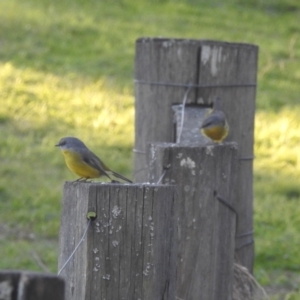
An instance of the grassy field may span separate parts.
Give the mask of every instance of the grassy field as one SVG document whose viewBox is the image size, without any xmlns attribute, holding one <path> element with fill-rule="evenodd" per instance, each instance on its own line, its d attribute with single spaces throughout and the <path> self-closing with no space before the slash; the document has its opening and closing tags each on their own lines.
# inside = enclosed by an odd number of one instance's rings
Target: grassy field
<svg viewBox="0 0 300 300">
<path fill-rule="evenodd" d="M 265 286 L 274 299 L 300 299 L 299 285 L 300 281 L 300 179 L 300 98 L 299 94 L 300 68 L 300 4 L 298 0 L 228 0 L 222 1 L 186 0 L 152 1 L 116 0 L 112 1 L 54 0 L 0 0 L 0 256 L 0 268 L 22 268 L 34 270 L 42 270 L 35 257 L 40 257 L 46 266 L 55 273 L 57 267 L 57 244 L 63 181 L 77 178 L 66 169 L 61 153 L 54 146 L 62 136 L 73 135 L 80 137 L 113 169 L 130 177 L 132 165 L 133 125 L 134 116 L 133 77 L 134 43 L 137 38 L 143 36 L 155 36 L 219 40 L 257 44 L 260 48 L 255 139 L 255 217 L 256 257 L 255 274 L 261 284 Z"/>
</svg>

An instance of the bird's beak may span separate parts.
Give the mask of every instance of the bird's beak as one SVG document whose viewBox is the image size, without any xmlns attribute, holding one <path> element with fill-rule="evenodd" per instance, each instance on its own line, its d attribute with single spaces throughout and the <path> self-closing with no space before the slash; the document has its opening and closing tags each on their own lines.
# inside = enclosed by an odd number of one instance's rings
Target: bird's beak
<svg viewBox="0 0 300 300">
<path fill-rule="evenodd" d="M 60 147 L 60 144 L 56 144 L 55 147 Z"/>
</svg>

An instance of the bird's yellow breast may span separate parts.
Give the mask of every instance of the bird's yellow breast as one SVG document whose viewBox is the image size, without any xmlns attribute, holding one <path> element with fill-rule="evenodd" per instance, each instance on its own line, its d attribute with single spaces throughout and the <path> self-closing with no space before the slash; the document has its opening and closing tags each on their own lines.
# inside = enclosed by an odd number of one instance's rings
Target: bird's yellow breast
<svg viewBox="0 0 300 300">
<path fill-rule="evenodd" d="M 96 178 L 100 176 L 100 175 L 99 171 L 88 164 L 82 160 L 80 153 L 73 151 L 67 150 L 63 150 L 62 152 L 64 156 L 66 164 L 70 170 L 79 176 L 83 178 Z"/>
<path fill-rule="evenodd" d="M 220 142 L 227 136 L 228 132 L 228 127 L 226 126 L 212 126 L 210 127 L 201 129 L 202 133 L 211 139 L 216 142 Z"/>
</svg>

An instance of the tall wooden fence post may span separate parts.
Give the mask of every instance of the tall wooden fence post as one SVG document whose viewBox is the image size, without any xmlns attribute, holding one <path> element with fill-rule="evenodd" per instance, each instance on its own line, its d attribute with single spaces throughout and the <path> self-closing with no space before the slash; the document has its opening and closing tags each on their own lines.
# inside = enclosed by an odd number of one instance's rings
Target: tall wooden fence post
<svg viewBox="0 0 300 300">
<path fill-rule="evenodd" d="M 5 300 L 64 300 L 64 280 L 56 275 L 25 271 L 20 271 L 4 270 L 0 272 L 0 300 Z"/>
<path fill-rule="evenodd" d="M 175 218 L 176 201 L 176 187 L 169 185 L 134 184 L 130 185 L 124 184 L 74 183 L 66 182 L 64 189 L 64 195 L 60 237 L 60 245 L 59 268 L 64 264 L 79 241 L 87 224 L 86 213 L 91 212 L 96 213 L 96 218 L 91 224 L 85 240 L 69 263 L 61 273 L 66 279 L 66 300 L 123 300 L 142 299 L 147 300 L 160 299 L 175 300 L 176 230 Z"/>
<path fill-rule="evenodd" d="M 147 38 L 137 39 L 136 46 L 135 73 L 136 118 L 135 123 L 135 182 L 145 182 L 149 181 L 146 151 L 149 143 L 163 142 L 172 143 L 178 141 L 180 114 L 180 108 L 178 113 L 178 106 L 186 99 L 184 126 L 188 121 L 194 126 L 182 131 L 181 143 L 192 137 L 192 143 L 202 145 L 206 142 L 199 132 L 199 126 L 203 119 L 204 111 L 218 96 L 222 99 L 221 106 L 227 116 L 230 127 L 230 132 L 226 140 L 238 143 L 238 157 L 239 157 L 237 190 L 238 196 L 235 205 L 240 219 L 237 230 L 237 255 L 239 263 L 245 266 L 251 271 L 253 267 L 254 250 L 253 239 L 253 160 L 254 122 L 258 47 L 254 45 L 222 42 L 205 40 L 190 40 Z"/>
<path fill-rule="evenodd" d="M 235 143 L 228 143 L 224 145 L 212 145 L 207 147 L 191 146 L 185 146 L 163 143 L 151 144 L 149 151 L 150 177 L 155 183 L 164 173 L 163 182 L 178 185 L 178 248 L 177 271 L 177 288 L 176 299 L 193 300 L 232 300 L 233 270 L 236 224 L 237 217 L 233 207 L 237 188 L 237 170 L 238 166 L 237 153 L 237 147 Z"/>
</svg>

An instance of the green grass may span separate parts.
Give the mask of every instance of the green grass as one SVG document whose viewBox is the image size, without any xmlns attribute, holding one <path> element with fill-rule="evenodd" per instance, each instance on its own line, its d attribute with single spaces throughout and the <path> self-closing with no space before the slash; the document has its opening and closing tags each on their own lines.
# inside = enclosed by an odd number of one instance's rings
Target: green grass
<svg viewBox="0 0 300 300">
<path fill-rule="evenodd" d="M 283 287 L 286 300 L 300 298 L 297 286 L 300 276 L 299 234 L 300 222 L 300 120 L 299 84 L 300 80 L 300 4 L 298 0 L 230 0 L 222 1 L 186 0 L 152 1 L 116 0 L 112 1 L 54 0 L 0 0 L 0 249 L 0 253 L 6 260 L 0 260 L 0 268 L 23 268 L 37 270 L 41 268 L 32 255 L 32 249 L 52 271 L 56 271 L 57 243 L 60 214 L 62 185 L 65 180 L 72 180 L 77 178 L 66 169 L 61 153 L 54 146 L 62 136 L 73 135 L 80 137 L 113 169 L 129 177 L 132 167 L 133 124 L 134 120 L 133 76 L 135 40 L 142 36 L 157 36 L 217 40 L 253 43 L 260 46 L 259 61 L 255 155 L 255 214 L 256 258 L 255 273 L 260 282 L 267 286 Z"/>
</svg>

